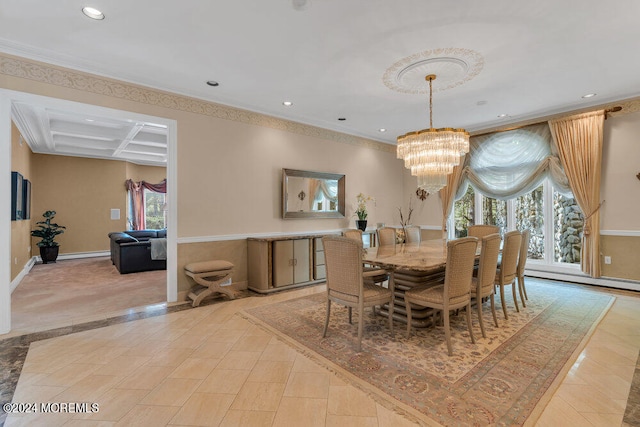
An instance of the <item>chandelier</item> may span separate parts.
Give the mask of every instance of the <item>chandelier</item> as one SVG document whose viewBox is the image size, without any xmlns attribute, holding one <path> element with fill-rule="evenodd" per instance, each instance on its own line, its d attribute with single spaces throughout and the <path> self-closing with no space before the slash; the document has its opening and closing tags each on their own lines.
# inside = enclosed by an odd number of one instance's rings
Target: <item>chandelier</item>
<svg viewBox="0 0 640 427">
<path fill-rule="evenodd" d="M 432 122 L 433 117 L 432 108 L 432 83 L 437 75 L 431 74 L 424 77 L 429 83 L 429 100 L 430 128 L 408 133 L 397 138 L 397 158 L 404 160 L 405 167 L 411 170 L 411 174 L 417 177 L 419 187 L 430 193 L 434 193 L 447 185 L 447 175 L 453 172 L 453 168 L 460 163 L 461 157 L 469 151 L 469 133 L 463 129 L 445 128 L 434 129 Z"/>
</svg>

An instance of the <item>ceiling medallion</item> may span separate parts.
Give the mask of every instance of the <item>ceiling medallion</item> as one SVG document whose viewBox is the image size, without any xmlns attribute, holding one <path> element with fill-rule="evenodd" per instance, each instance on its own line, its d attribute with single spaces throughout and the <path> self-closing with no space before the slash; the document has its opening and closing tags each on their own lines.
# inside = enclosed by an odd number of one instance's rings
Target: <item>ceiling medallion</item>
<svg viewBox="0 0 640 427">
<path fill-rule="evenodd" d="M 413 94 L 428 94 L 430 90 L 429 85 L 425 82 L 424 75 L 434 74 L 439 76 L 438 82 L 434 82 L 432 90 L 434 92 L 453 88 L 463 84 L 478 75 L 484 66 L 484 58 L 477 52 L 469 49 L 455 48 L 440 48 L 426 51 L 409 56 L 398 61 L 384 72 L 383 81 L 387 87 L 397 92 Z"/>
</svg>

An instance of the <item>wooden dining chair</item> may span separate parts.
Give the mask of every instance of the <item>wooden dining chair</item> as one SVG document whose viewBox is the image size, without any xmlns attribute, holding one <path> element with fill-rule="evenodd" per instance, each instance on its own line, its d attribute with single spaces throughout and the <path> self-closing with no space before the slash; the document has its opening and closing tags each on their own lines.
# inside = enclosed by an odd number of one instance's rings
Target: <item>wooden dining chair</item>
<svg viewBox="0 0 640 427">
<path fill-rule="evenodd" d="M 498 233 L 500 232 L 500 227 L 492 225 L 478 224 L 480 225 L 472 225 L 468 227 L 468 236 L 472 237 L 476 237 L 479 239 L 487 235 Z"/>
<path fill-rule="evenodd" d="M 504 287 L 511 284 L 515 307 L 517 312 L 519 312 L 516 290 L 517 267 L 522 238 L 522 233 L 518 231 L 512 231 L 505 234 L 500 265 L 496 273 L 495 280 L 495 285 L 500 287 L 500 295 L 503 312 L 505 319 L 508 319 L 504 291 Z"/>
<path fill-rule="evenodd" d="M 407 339 L 410 335 L 412 318 L 411 313 L 411 304 L 431 308 L 442 311 L 448 354 L 453 355 L 449 322 L 449 315 L 451 310 L 466 307 L 467 324 L 472 344 L 475 343 L 471 321 L 471 283 L 475 260 L 478 239 L 473 236 L 459 239 L 452 240 L 447 243 L 447 257 L 444 284 L 427 287 L 421 286 L 406 291 L 404 297 L 407 314 Z"/>
<path fill-rule="evenodd" d="M 377 230 L 378 240 L 379 246 L 389 246 L 394 245 L 395 247 L 396 241 L 396 232 L 395 228 L 391 227 L 383 227 Z"/>
<path fill-rule="evenodd" d="M 389 288 L 375 285 L 364 282 L 362 265 L 363 253 L 362 244 L 348 238 L 339 236 L 326 236 L 322 238 L 325 254 L 327 301 L 327 307 L 326 318 L 322 337 L 326 337 L 330 316 L 331 301 L 350 307 L 356 308 L 358 313 L 358 340 L 357 351 L 361 351 L 363 327 L 364 308 L 389 303 L 389 328 L 393 335 L 393 313 L 394 299 L 393 284 L 391 280 Z"/>
<path fill-rule="evenodd" d="M 420 243 L 421 241 L 421 227 L 417 226 L 410 225 L 405 227 L 405 243 Z"/>
<path fill-rule="evenodd" d="M 481 250 L 479 264 L 476 277 L 473 277 L 471 287 L 471 298 L 475 299 L 477 308 L 480 327 L 482 335 L 485 339 L 486 337 L 483 320 L 482 307 L 483 298 L 490 298 L 491 309 L 495 325 L 498 328 L 498 323 L 495 308 L 495 303 L 494 298 L 495 288 L 494 284 L 496 275 L 498 256 L 500 252 L 501 237 L 497 232 L 483 237 L 481 241 Z"/>
<path fill-rule="evenodd" d="M 525 299 L 528 300 L 528 296 L 526 290 L 524 276 L 525 269 L 528 256 L 528 251 L 531 235 L 531 231 L 528 229 L 522 232 L 522 239 L 518 261 L 517 268 L 517 278 L 518 286 L 522 302 L 524 307 L 526 307 Z"/>
</svg>

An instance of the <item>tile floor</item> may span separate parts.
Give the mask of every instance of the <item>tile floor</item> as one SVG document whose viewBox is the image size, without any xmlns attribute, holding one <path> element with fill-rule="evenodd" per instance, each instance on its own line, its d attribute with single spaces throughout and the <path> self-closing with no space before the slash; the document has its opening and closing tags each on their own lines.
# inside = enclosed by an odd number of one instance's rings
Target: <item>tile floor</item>
<svg viewBox="0 0 640 427">
<path fill-rule="evenodd" d="M 407 426 L 416 424 L 388 409 L 262 329 L 234 314 L 242 309 L 325 290 L 322 285 L 263 297 L 251 297 L 34 342 L 30 347 L 14 397 L 13 402 L 97 402 L 100 411 L 92 414 L 37 414 L 8 416 L 6 426 L 129 426 L 133 425 L 170 426 Z M 617 299 L 538 420 L 538 426 L 607 426 L 621 425 L 640 347 L 640 296 L 630 292 L 615 292 Z"/>
</svg>

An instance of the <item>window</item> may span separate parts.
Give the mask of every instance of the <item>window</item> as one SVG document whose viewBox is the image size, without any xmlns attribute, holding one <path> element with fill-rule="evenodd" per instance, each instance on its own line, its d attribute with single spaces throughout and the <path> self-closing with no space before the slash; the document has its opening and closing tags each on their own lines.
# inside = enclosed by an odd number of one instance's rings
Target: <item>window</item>
<svg viewBox="0 0 640 427">
<path fill-rule="evenodd" d="M 154 192 L 147 189 L 144 190 L 145 222 L 145 228 L 150 229 L 166 229 L 166 194 Z"/>
<path fill-rule="evenodd" d="M 521 230 L 530 229 L 531 235 L 528 251 L 528 259 L 544 259 L 545 253 L 545 245 L 544 238 L 545 234 L 544 225 L 544 190 L 542 184 L 539 187 L 532 191 L 515 199 L 515 207 L 516 229 Z"/>
<path fill-rule="evenodd" d="M 515 229 L 521 230 L 528 229 L 532 232 L 528 252 L 528 259 L 547 264 L 580 264 L 582 232 L 584 217 L 574 198 L 566 196 L 555 190 L 549 180 L 545 180 L 542 184 L 530 192 L 507 201 L 503 201 L 483 196 L 470 185 L 463 197 L 455 202 L 450 223 L 452 223 L 450 238 L 466 237 L 468 226 L 474 224 L 487 224 L 500 226 L 502 235 L 507 231 Z M 481 206 L 477 211 L 474 206 Z"/>
</svg>

